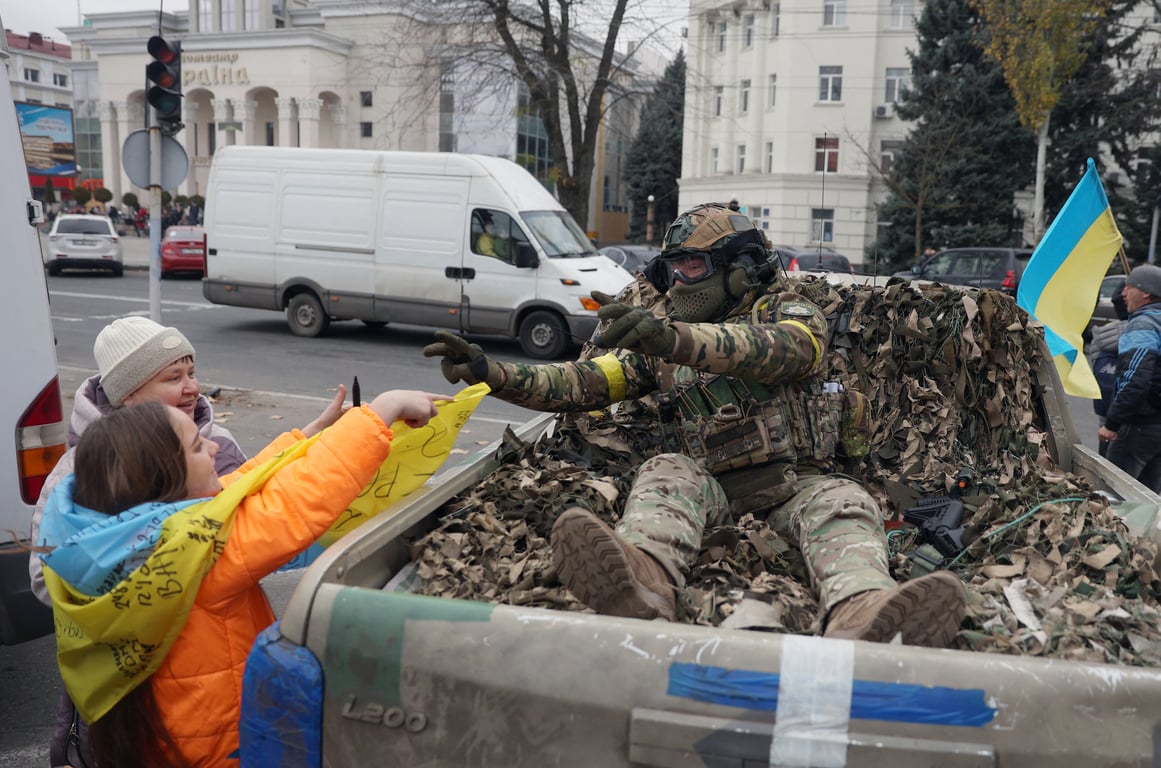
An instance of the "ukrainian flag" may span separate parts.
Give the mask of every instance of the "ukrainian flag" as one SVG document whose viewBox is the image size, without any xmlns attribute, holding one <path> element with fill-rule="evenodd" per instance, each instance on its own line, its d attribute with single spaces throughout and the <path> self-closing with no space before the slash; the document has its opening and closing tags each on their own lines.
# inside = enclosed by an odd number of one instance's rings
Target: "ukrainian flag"
<svg viewBox="0 0 1161 768">
<path fill-rule="evenodd" d="M 1086 172 L 1036 248 L 1020 280 L 1016 303 L 1044 325 L 1047 345 L 1060 374 L 1065 391 L 1074 396 L 1101 399 L 1100 389 L 1083 354 L 1082 334 L 1094 310 L 1101 282 L 1121 245 L 1122 240 L 1093 160 L 1089 157 Z"/>
</svg>

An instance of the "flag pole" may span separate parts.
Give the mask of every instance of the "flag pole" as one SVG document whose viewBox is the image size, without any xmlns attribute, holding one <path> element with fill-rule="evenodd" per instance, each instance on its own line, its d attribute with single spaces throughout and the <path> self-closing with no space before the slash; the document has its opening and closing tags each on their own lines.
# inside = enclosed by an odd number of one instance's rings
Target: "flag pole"
<svg viewBox="0 0 1161 768">
<path fill-rule="evenodd" d="M 1129 274 L 1130 270 L 1123 241 L 1119 249 L 1119 255 L 1121 263 L 1124 273 L 1126 276 Z"/>
</svg>

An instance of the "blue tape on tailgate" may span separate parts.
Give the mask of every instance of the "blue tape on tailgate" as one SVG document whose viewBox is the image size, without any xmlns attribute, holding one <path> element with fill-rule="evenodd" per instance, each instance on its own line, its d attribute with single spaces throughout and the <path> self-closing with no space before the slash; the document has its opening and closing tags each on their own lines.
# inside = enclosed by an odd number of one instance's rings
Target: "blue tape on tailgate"
<svg viewBox="0 0 1161 768">
<path fill-rule="evenodd" d="M 994 720 L 997 710 L 987 705 L 985 693 L 982 689 L 963 689 L 859 680 L 853 680 L 850 718 L 936 725 L 982 727 Z M 670 666 L 668 691 L 670 695 L 716 704 L 741 708 L 777 711 L 780 674 L 761 671 L 734 669 L 689 663 L 675 663 Z"/>
</svg>

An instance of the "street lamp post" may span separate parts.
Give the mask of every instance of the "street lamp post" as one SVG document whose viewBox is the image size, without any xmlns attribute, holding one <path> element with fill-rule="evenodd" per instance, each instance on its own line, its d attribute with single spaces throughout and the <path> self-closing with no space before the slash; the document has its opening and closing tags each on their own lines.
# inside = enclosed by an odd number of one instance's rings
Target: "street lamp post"
<svg viewBox="0 0 1161 768">
<path fill-rule="evenodd" d="M 655 203 L 655 197 L 651 193 L 647 198 L 648 206 L 647 210 L 646 231 L 646 242 L 651 244 L 654 240 L 654 225 Z"/>
</svg>

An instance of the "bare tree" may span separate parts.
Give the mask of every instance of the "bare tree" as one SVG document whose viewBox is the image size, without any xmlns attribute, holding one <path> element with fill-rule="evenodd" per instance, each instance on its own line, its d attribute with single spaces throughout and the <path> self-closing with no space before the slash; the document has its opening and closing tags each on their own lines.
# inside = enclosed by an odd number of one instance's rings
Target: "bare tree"
<svg viewBox="0 0 1161 768">
<path fill-rule="evenodd" d="M 455 77 L 471 79 L 465 96 L 476 104 L 456 104 L 456 111 L 478 105 L 516 103 L 514 90 L 523 85 L 527 114 L 542 121 L 552 165 L 547 175 L 563 205 L 580 224 L 588 221 L 590 188 L 597 155 L 602 117 L 615 101 L 627 95 L 644 95 L 653 83 L 633 84 L 638 64 L 634 53 L 661 29 L 645 13 L 643 0 L 414 0 L 405 0 L 392 4 L 395 16 L 386 40 L 380 41 L 373 56 L 380 63 L 381 80 L 389 81 L 397 96 L 387 118 L 397 133 L 429 128 L 441 90 L 433 84 Z M 632 26 L 634 42 L 627 54 L 617 54 L 619 34 Z M 603 38 L 585 32 L 600 28 Z"/>
</svg>

